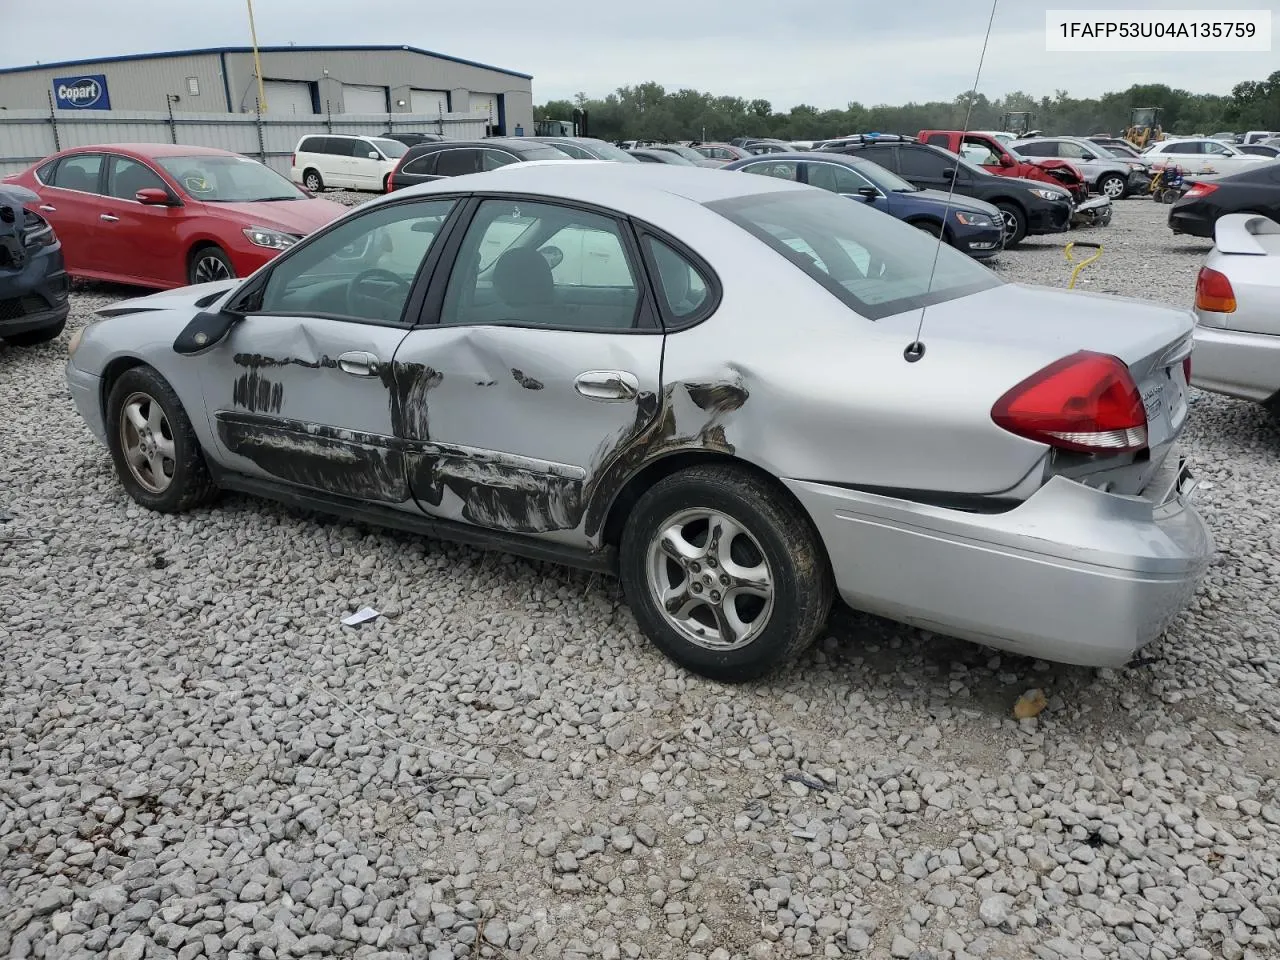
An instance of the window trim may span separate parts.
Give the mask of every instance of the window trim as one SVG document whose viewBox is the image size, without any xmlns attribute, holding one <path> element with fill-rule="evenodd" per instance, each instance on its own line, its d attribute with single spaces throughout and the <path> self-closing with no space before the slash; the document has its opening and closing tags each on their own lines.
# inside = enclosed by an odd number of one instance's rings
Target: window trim
<svg viewBox="0 0 1280 960">
<path fill-rule="evenodd" d="M 111 199 L 105 196 L 106 164 L 107 153 L 99 150 L 90 150 L 63 155 L 59 158 L 55 174 L 62 169 L 63 164 L 68 160 L 82 157 L 97 156 L 100 160 L 96 191 L 88 191 L 60 186 L 55 183 L 45 184 L 48 188 L 61 190 L 70 193 L 102 199 Z"/>
<path fill-rule="evenodd" d="M 264 269 L 241 286 L 226 300 L 224 308 L 245 318 L 272 317 L 297 317 L 301 314 L 245 309 L 245 301 L 262 293 L 276 271 L 305 248 L 338 229 L 389 208 L 445 200 L 453 202 L 453 207 L 418 269 L 398 320 L 386 321 L 333 313 L 307 313 L 300 316 L 373 326 L 407 330 L 416 326 L 410 318 L 418 316 L 428 286 L 441 259 L 443 250 L 452 239 L 466 203 L 466 197 L 453 194 L 409 196 L 377 204 L 353 216 L 344 216 L 307 236 L 276 258 Z"/>
<path fill-rule="evenodd" d="M 465 222 L 458 222 L 449 238 L 447 261 L 442 247 L 442 256 L 436 267 L 437 275 L 433 275 L 414 330 L 476 327 L 526 329 L 607 335 L 661 335 L 666 333 L 641 247 L 630 219 L 616 210 L 590 203 L 534 194 L 481 191 L 464 195 L 469 198 Z M 443 325 L 440 321 L 449 281 L 458 262 L 462 242 L 469 230 L 482 203 L 489 200 L 557 206 L 605 217 L 616 224 L 623 250 L 636 283 L 638 296 L 631 326 L 626 328 L 585 328 L 569 325 L 551 325 L 532 323 L 463 323 Z"/>
</svg>

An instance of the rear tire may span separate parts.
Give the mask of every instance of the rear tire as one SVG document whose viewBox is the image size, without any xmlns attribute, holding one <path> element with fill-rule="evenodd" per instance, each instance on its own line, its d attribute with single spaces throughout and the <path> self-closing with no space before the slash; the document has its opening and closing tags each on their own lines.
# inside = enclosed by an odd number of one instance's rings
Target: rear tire
<svg viewBox="0 0 1280 960">
<path fill-rule="evenodd" d="M 198 248 L 191 255 L 188 270 L 188 284 L 198 284 L 236 278 L 235 270 L 227 254 L 219 247 L 210 245 Z"/>
<path fill-rule="evenodd" d="M 63 332 L 66 322 L 65 318 L 50 326 L 2 336 L 0 337 L 11 345 L 17 347 L 29 347 L 48 342 L 56 338 Z"/>
<path fill-rule="evenodd" d="M 385 194 L 391 192 L 390 188 L 391 174 L 389 173 L 384 176 L 382 183 L 382 192 Z"/>
<path fill-rule="evenodd" d="M 1026 237 L 1027 225 L 1026 215 L 1020 207 L 1008 201 L 1003 201 L 995 204 L 1001 212 L 1004 222 L 1004 249 L 1011 249 L 1022 241 Z"/>
<path fill-rule="evenodd" d="M 313 168 L 309 168 L 304 172 L 303 179 L 303 184 L 307 189 L 313 193 L 319 193 L 323 192 L 325 188 L 324 182 L 318 171 Z"/>
<path fill-rule="evenodd" d="M 667 657 L 692 672 L 720 682 L 739 683 L 762 677 L 785 664 L 813 641 L 829 613 L 835 592 L 827 554 L 809 517 L 800 506 L 758 474 L 736 466 L 710 465 L 681 470 L 658 482 L 641 496 L 627 518 L 621 542 L 620 573 L 625 595 L 643 632 Z"/>
<path fill-rule="evenodd" d="M 150 510 L 169 513 L 184 512 L 213 501 L 217 492 L 197 437 L 179 398 L 167 381 L 153 367 L 142 366 L 129 369 L 114 384 L 107 400 L 105 413 L 108 446 L 122 485 L 134 501 Z"/>
</svg>

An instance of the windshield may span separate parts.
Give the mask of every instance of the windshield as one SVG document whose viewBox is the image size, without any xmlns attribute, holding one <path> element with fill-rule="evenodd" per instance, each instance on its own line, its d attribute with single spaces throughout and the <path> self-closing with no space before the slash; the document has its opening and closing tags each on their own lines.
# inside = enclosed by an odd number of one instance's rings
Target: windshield
<svg viewBox="0 0 1280 960">
<path fill-rule="evenodd" d="M 873 320 L 969 295 L 1004 283 L 997 275 L 949 245 L 940 245 L 930 234 L 888 217 L 873 208 L 851 203 L 832 193 L 786 190 L 711 202 L 705 205 L 761 240 L 859 314 Z M 929 283 L 936 255 L 936 269 Z"/>
<path fill-rule="evenodd" d="M 585 147 L 599 159 L 614 161 L 636 163 L 640 162 L 632 155 L 606 142 L 592 139 L 584 141 Z"/>
<path fill-rule="evenodd" d="M 571 155 L 550 145 L 542 145 L 524 144 L 520 150 L 520 156 L 524 161 L 543 160 L 558 160 L 571 159 Z"/>
<path fill-rule="evenodd" d="M 918 192 L 918 188 L 889 170 L 869 160 L 857 159 L 853 168 L 868 179 L 883 192 L 894 192 L 899 193 Z"/>
<path fill-rule="evenodd" d="M 248 157 L 210 155 L 183 157 L 168 156 L 157 158 L 157 162 L 192 198 L 206 202 L 247 202 L 304 199 L 307 195 L 283 177 L 261 163 Z"/>
<path fill-rule="evenodd" d="M 380 138 L 376 138 L 371 141 L 382 151 L 385 157 L 394 159 L 403 156 L 408 149 L 407 145 L 396 140 Z"/>
</svg>

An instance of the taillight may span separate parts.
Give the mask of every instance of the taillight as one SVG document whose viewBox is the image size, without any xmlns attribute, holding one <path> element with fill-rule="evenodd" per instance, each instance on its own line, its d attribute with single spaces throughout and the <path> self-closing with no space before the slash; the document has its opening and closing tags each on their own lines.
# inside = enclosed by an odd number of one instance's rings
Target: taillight
<svg viewBox="0 0 1280 960">
<path fill-rule="evenodd" d="M 992 419 L 1006 430 L 1055 448 L 1090 453 L 1135 451 L 1147 446 L 1147 419 L 1141 396 L 1125 364 L 1116 357 L 1086 351 L 1082 351 L 1057 361 L 1015 386 L 997 401 L 992 410 Z"/>
<path fill-rule="evenodd" d="M 1230 280 L 1223 274 L 1207 267 L 1202 267 L 1198 275 L 1196 285 L 1195 307 L 1200 310 L 1223 313 L 1234 313 L 1237 306 Z"/>
<path fill-rule="evenodd" d="M 1192 356 L 1189 354 L 1183 361 L 1183 369 L 1185 382 L 1190 384 L 1191 380 L 1192 362 Z"/>
<path fill-rule="evenodd" d="M 1183 197 L 1187 199 L 1193 199 L 1207 196 L 1218 189 L 1217 185 L 1209 184 L 1201 182 L 1193 185 Z"/>
</svg>

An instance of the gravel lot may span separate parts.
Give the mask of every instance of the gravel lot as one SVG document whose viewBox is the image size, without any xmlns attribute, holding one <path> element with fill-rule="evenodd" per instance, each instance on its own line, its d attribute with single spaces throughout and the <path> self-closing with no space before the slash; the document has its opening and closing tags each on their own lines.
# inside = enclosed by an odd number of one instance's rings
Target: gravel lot
<svg viewBox="0 0 1280 960">
<path fill-rule="evenodd" d="M 1097 672 L 1017 659 L 842 610 L 824 641 L 774 682 L 730 690 L 681 673 L 641 639 L 613 581 L 306 515 L 237 495 L 184 518 L 152 515 L 129 502 L 65 395 L 66 336 L 44 348 L 0 351 L 0 506 L 13 516 L 0 525 L 0 956 L 29 957 L 496 957 L 713 960 L 821 957 L 1200 960 L 1277 957 L 1280 920 L 1280 433 L 1252 406 L 1198 393 L 1186 445 L 1205 483 L 1199 496 L 1220 550 L 1200 597 L 1138 669 Z M 1102 261 L 1084 272 L 1081 287 L 1188 304 L 1205 243 L 1171 238 L 1162 205 L 1120 202 Z M 1056 237 L 1001 256 L 997 269 L 1010 279 L 1064 286 L 1069 273 Z M 128 290 L 94 284 L 76 290 L 72 325 Z M 1030 687 L 1044 690 L 1049 705 L 1036 719 L 1013 720 L 1013 702 Z M 384 615 L 356 629 L 339 617 L 367 603 Z"/>
</svg>

